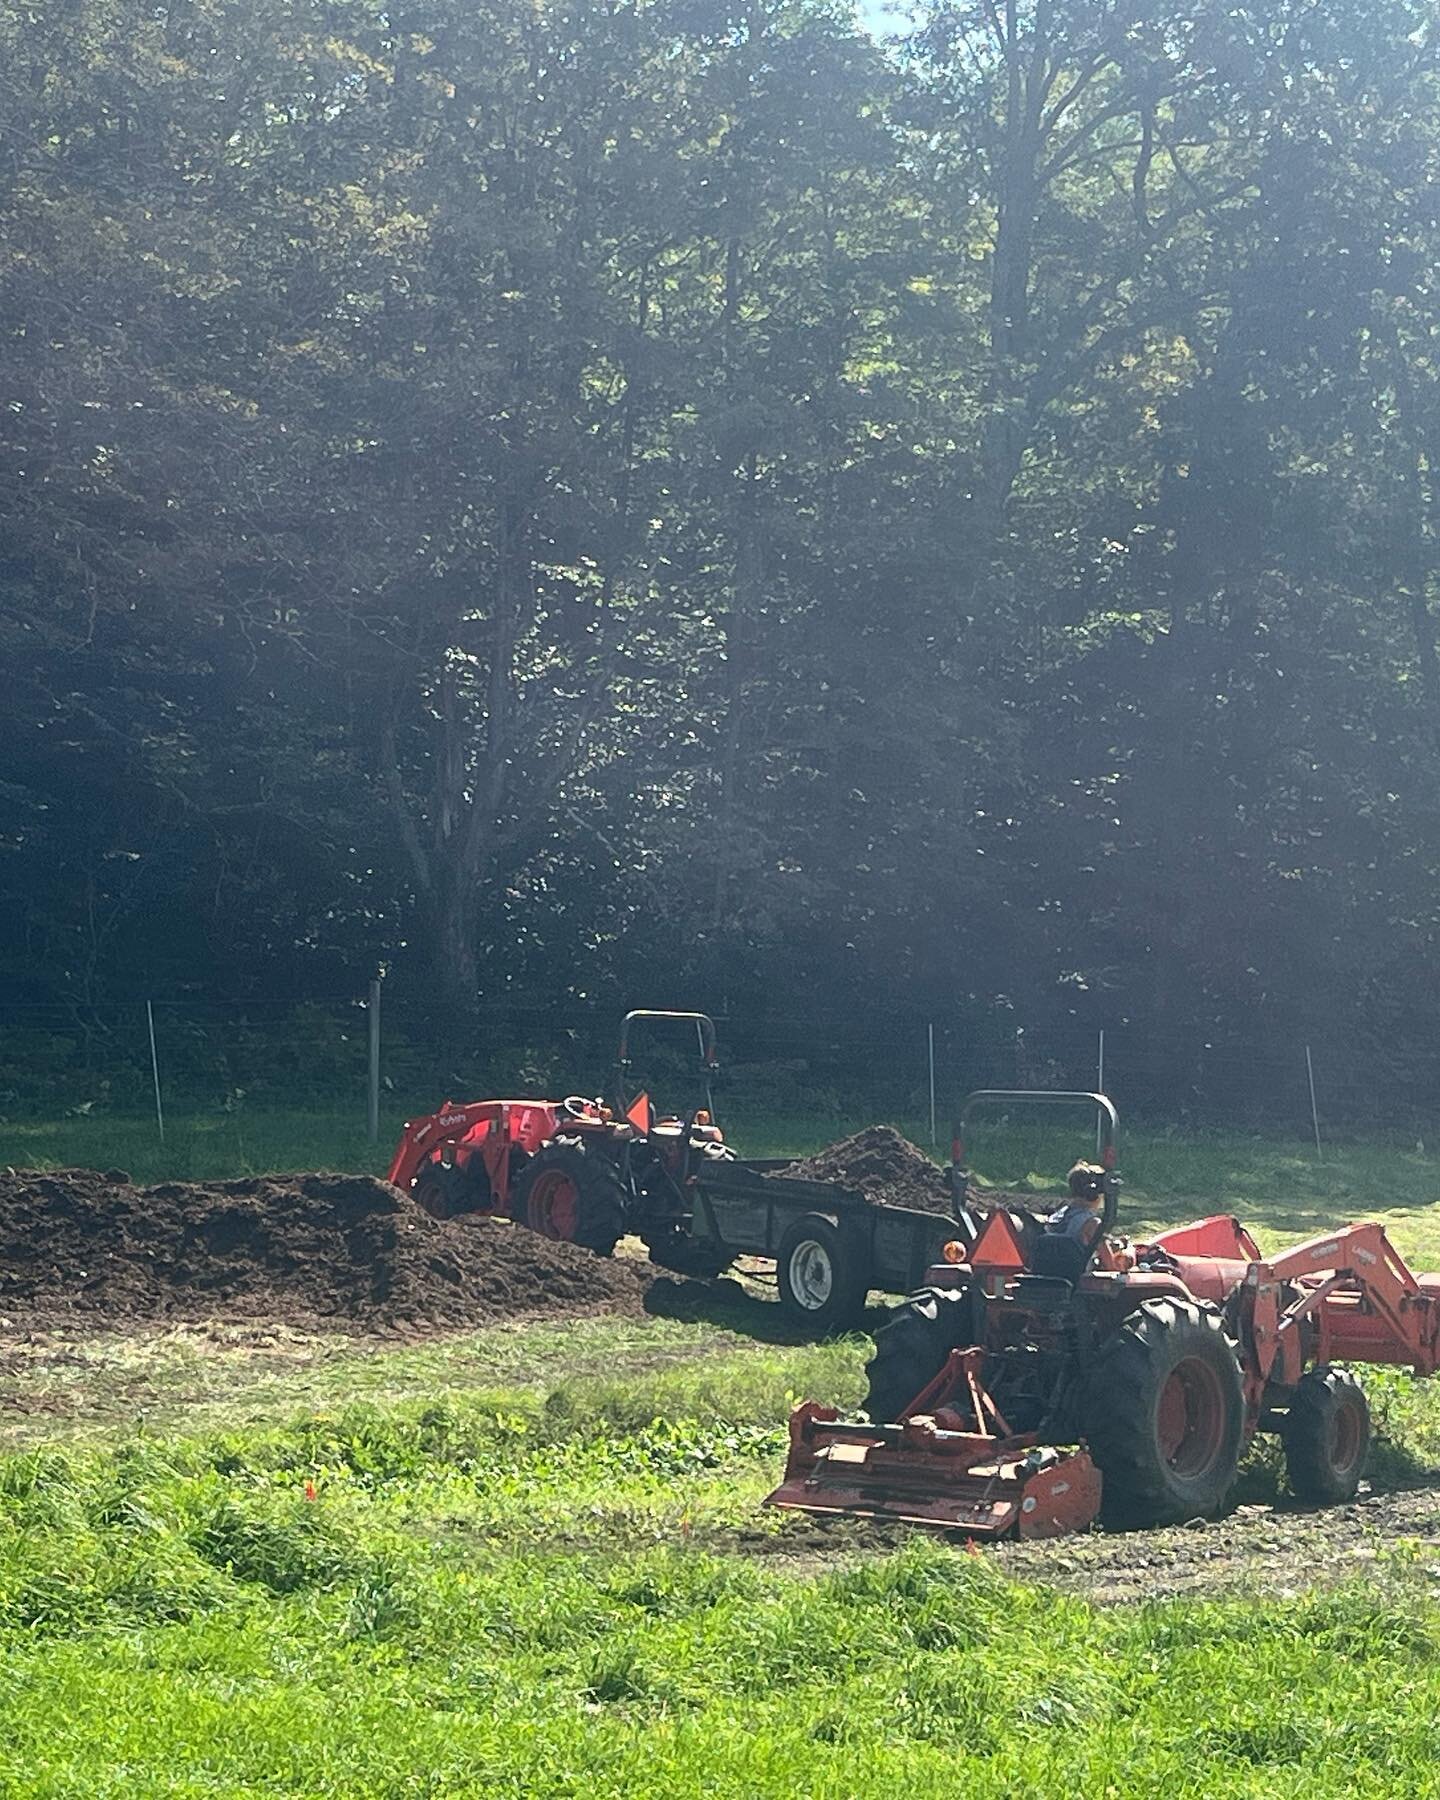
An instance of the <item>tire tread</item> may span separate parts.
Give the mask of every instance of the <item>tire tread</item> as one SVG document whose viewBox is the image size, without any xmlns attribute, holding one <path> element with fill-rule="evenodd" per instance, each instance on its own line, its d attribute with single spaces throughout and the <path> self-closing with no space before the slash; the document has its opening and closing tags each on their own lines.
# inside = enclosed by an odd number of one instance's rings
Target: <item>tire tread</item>
<svg viewBox="0 0 1440 1800">
<path fill-rule="evenodd" d="M 1371 1437 L 1369 1404 L 1362 1385 L 1349 1370 L 1331 1365 L 1317 1365 L 1302 1376 L 1296 1387 L 1283 1436 L 1287 1474 L 1292 1492 L 1302 1503 L 1337 1505 L 1354 1497 L 1365 1465 Z M 1328 1451 L 1328 1429 L 1335 1410 L 1342 1404 L 1358 1404 L 1363 1414 L 1365 1443 L 1351 1474 L 1340 1475 L 1331 1464 Z"/>
<path fill-rule="evenodd" d="M 1218 1313 L 1190 1302 L 1159 1298 L 1148 1302 L 1128 1318 L 1100 1350 L 1089 1378 L 1086 1440 L 1104 1481 L 1104 1515 L 1108 1523 L 1125 1526 L 1154 1526 L 1180 1522 L 1197 1514 L 1215 1511 L 1235 1477 L 1243 1423 L 1240 1373 L 1234 1345 L 1225 1333 Z M 1157 1380 L 1177 1361 L 1174 1350 L 1177 1333 L 1203 1344 L 1200 1333 L 1213 1334 L 1213 1342 L 1223 1345 L 1234 1375 L 1228 1445 L 1218 1477 L 1192 1497 L 1180 1492 L 1158 1452 L 1154 1428 Z"/>
<path fill-rule="evenodd" d="M 893 1422 L 898 1412 L 937 1376 L 951 1350 L 958 1347 L 966 1322 L 959 1295 L 936 1287 L 918 1291 L 903 1302 L 874 1336 L 875 1351 L 865 1365 L 869 1384 L 863 1407 L 872 1423 Z"/>
</svg>

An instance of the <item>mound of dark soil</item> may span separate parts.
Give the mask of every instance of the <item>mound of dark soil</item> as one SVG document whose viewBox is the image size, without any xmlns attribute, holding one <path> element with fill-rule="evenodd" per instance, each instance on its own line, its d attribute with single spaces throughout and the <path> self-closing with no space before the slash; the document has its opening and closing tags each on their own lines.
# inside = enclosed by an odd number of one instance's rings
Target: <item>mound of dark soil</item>
<svg viewBox="0 0 1440 1800">
<path fill-rule="evenodd" d="M 50 1172 L 0 1171 L 0 1317 L 20 1321 L 83 1315 L 112 1322 L 240 1318 L 378 1331 L 409 1327 L 456 1327 L 527 1315 L 639 1310 L 649 1277 L 642 1269 L 541 1238 L 520 1227 L 477 1217 L 438 1223 L 398 1189 L 370 1177 L 324 1173 L 137 1188 L 115 1171 L 63 1170 Z"/>
<path fill-rule="evenodd" d="M 939 1167 L 920 1149 L 891 1126 L 879 1125 L 864 1129 L 777 1173 L 784 1177 L 834 1182 L 861 1194 L 873 1204 L 944 1213 L 950 1213 L 949 1180 Z"/>
</svg>

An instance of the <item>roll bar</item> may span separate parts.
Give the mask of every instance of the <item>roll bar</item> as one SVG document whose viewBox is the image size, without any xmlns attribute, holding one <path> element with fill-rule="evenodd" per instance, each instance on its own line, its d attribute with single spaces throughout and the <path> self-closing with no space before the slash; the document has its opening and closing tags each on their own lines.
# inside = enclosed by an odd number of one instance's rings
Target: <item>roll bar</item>
<svg viewBox="0 0 1440 1800">
<path fill-rule="evenodd" d="M 974 1111 L 986 1107 L 1095 1108 L 1099 1120 L 1100 1160 L 1105 1170 L 1103 1232 L 1109 1232 L 1114 1227 L 1120 1183 L 1117 1167 L 1118 1112 L 1113 1102 L 1103 1093 L 1074 1090 L 977 1090 L 965 1097 L 958 1111 L 952 1135 L 952 1192 L 957 1205 L 962 1203 L 969 1176 L 964 1166 L 966 1152 L 965 1128 Z"/>
<path fill-rule="evenodd" d="M 626 1013 L 622 1021 L 617 1058 L 617 1095 L 621 1113 L 627 1112 L 630 1104 L 627 1092 L 626 1075 L 630 1067 L 629 1045 L 632 1025 L 639 1021 L 681 1022 L 694 1024 L 700 1054 L 700 1071 L 704 1086 L 706 1106 L 713 1120 L 714 1106 L 712 1079 L 719 1070 L 714 1022 L 709 1016 L 698 1012 L 645 1009 L 635 1009 Z"/>
<path fill-rule="evenodd" d="M 718 1069 L 715 1025 L 709 1016 L 699 1012 L 636 1009 L 627 1012 L 622 1021 L 617 1059 L 618 1066 L 623 1069 L 630 1065 L 628 1050 L 632 1024 L 640 1020 L 689 1022 L 695 1024 L 703 1067 L 712 1073 Z"/>
</svg>

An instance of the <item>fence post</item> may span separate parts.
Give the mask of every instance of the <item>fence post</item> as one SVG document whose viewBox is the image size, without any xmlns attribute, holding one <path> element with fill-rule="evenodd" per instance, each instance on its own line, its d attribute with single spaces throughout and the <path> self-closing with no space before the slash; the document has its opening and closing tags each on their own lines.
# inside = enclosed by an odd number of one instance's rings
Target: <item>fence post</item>
<svg viewBox="0 0 1440 1800">
<path fill-rule="evenodd" d="M 370 982 L 368 1009 L 369 1066 L 368 1071 L 368 1142 L 372 1147 L 378 1143 L 379 1127 L 380 1055 L 380 1004 L 381 982 L 377 977 Z"/>
<path fill-rule="evenodd" d="M 1315 1146 L 1318 1161 L 1323 1161 L 1323 1153 L 1321 1141 L 1311 1047 L 1307 1042 L 1305 1050 L 1310 1103 Z"/>
<path fill-rule="evenodd" d="M 1097 1074 L 1097 1092 L 1103 1094 L 1105 1090 L 1105 1032 L 1103 1026 L 1098 1033 Z M 1096 1146 L 1097 1158 L 1100 1154 L 1102 1147 L 1102 1124 L 1097 1116 L 1096 1131 Z"/>
<path fill-rule="evenodd" d="M 160 1142 L 165 1143 L 165 1133 L 162 1098 L 153 1010 L 153 1004 L 148 998 L 146 1004 L 148 1030 L 157 1123 Z"/>
<path fill-rule="evenodd" d="M 927 1026 L 929 1089 L 929 1113 L 930 1133 L 932 1148 L 937 1142 L 935 1058 L 934 1029 L 932 1021 Z"/>
</svg>

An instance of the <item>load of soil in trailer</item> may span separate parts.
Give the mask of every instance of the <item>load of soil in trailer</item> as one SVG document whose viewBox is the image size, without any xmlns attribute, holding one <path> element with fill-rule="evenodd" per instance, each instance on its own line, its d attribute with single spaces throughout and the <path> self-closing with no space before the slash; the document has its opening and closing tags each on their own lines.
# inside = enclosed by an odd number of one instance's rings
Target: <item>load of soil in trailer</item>
<svg viewBox="0 0 1440 1800">
<path fill-rule="evenodd" d="M 948 1214 L 951 1210 L 948 1177 L 922 1150 L 889 1125 L 876 1125 L 862 1130 L 777 1173 L 783 1178 L 831 1182 L 862 1194 L 872 1204 Z"/>
<path fill-rule="evenodd" d="M 136 1188 L 123 1173 L 74 1170 L 0 1172 L 0 1318 L 11 1325 L 87 1317 L 112 1324 L 238 1318 L 363 1331 L 458 1327 L 523 1316 L 640 1310 L 650 1276 L 638 1266 L 603 1260 L 567 1243 L 550 1241 L 519 1227 L 478 1217 L 439 1223 L 397 1188 L 364 1175 L 312 1174 Z"/>
</svg>

